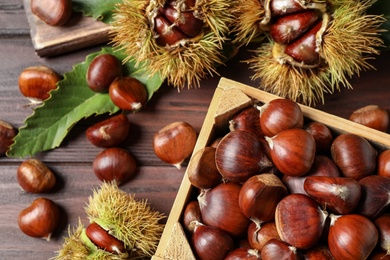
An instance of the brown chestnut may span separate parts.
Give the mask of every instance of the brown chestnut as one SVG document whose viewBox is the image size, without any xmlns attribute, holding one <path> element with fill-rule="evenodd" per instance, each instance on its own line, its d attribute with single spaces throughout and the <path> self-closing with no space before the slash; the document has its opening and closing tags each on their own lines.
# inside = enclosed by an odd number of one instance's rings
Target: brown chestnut
<svg viewBox="0 0 390 260">
<path fill-rule="evenodd" d="M 380 216 L 376 219 L 375 218 L 374 223 L 378 230 L 379 234 L 379 239 L 378 244 L 381 250 L 385 251 L 390 257 L 390 214 L 388 213 L 389 214 L 384 214 Z"/>
<path fill-rule="evenodd" d="M 56 178 L 52 171 L 41 161 L 36 159 L 27 159 L 20 164 L 17 170 L 17 179 L 19 184 L 24 191 L 34 193 L 39 193 L 48 192 L 52 190 L 56 183 Z"/>
<path fill-rule="evenodd" d="M 209 259 L 218 260 L 223 260 L 227 255 L 230 251 L 234 249 L 234 241 L 230 235 L 226 232 L 216 227 L 204 225 L 199 223 L 195 228 L 194 232 L 192 236 L 192 243 L 193 247 L 198 259 L 203 260 Z"/>
<path fill-rule="evenodd" d="M 58 226 L 60 222 L 60 214 L 59 207 L 52 200 L 45 198 L 37 198 L 26 208 L 21 211 L 18 216 L 18 225 L 22 232 L 29 236 L 43 238 L 49 241 L 53 232 L 55 231 Z"/>
<path fill-rule="evenodd" d="M 2 120 L 0 120 L 0 156 L 1 156 L 5 155 L 9 148 L 13 143 L 13 140 L 16 135 L 16 131 L 14 127 L 10 124 L 9 123 Z"/>
<path fill-rule="evenodd" d="M 224 136 L 217 146 L 215 157 L 217 168 L 225 180 L 239 183 L 245 181 L 252 176 L 260 173 L 272 166 L 272 164 L 267 157 L 262 145 L 256 135 L 247 131 L 238 130 L 236 131 L 230 132 Z"/>
<path fill-rule="evenodd" d="M 333 140 L 333 136 L 329 128 L 325 125 L 321 123 L 317 122 L 311 122 L 306 125 L 304 129 L 310 133 L 314 138 L 316 145 L 316 153 L 319 154 L 325 154 L 329 152 Z"/>
<path fill-rule="evenodd" d="M 112 235 L 106 230 L 102 228 L 99 224 L 98 224 L 94 222 L 90 224 L 86 228 L 85 232 L 87 236 L 93 243 L 95 245 L 99 248 L 111 253 L 118 254 L 124 254 L 126 253 L 126 249 L 124 243 L 116 238 Z"/>
<path fill-rule="evenodd" d="M 282 177 L 282 181 L 288 189 L 290 193 L 296 193 L 307 194 L 304 188 L 304 183 L 305 179 L 309 176 L 321 176 L 336 177 L 340 177 L 340 173 L 336 165 L 329 157 L 322 155 L 317 155 L 314 160 L 311 168 L 305 175 L 301 176 L 293 176 L 285 175 Z"/>
<path fill-rule="evenodd" d="M 111 54 L 100 54 L 93 59 L 90 64 L 88 68 L 86 78 L 88 86 L 92 90 L 96 92 L 107 92 L 112 82 L 118 77 L 122 77 L 122 64 L 120 60 Z"/>
<path fill-rule="evenodd" d="M 261 259 L 264 260 L 287 259 L 285 260 L 299 260 L 300 256 L 297 248 L 283 241 L 275 239 L 271 239 L 266 243 L 261 251 Z"/>
<path fill-rule="evenodd" d="M 312 176 L 308 176 L 304 182 L 304 188 L 307 194 L 313 198 L 321 205 L 325 208 L 334 213 L 339 214 L 346 214 L 350 213 L 355 209 L 359 202 L 361 194 L 361 187 L 358 181 L 352 178 L 342 177 L 313 176 Z"/>
<path fill-rule="evenodd" d="M 308 172 L 312 166 L 316 153 L 315 141 L 312 135 L 303 129 L 293 128 L 295 129 L 290 129 L 284 130 L 272 137 L 266 137 L 266 140 L 269 144 L 271 151 L 271 159 L 277 169 L 284 174 L 294 176 L 302 176 Z"/>
<path fill-rule="evenodd" d="M 186 122 L 174 122 L 167 125 L 155 133 L 153 140 L 153 149 L 157 157 L 163 161 L 174 166 L 179 169 L 181 168 L 181 164 L 191 155 L 195 146 L 197 138 L 197 134 L 193 126 Z"/>
<path fill-rule="evenodd" d="M 303 194 L 290 194 L 283 198 L 277 206 L 275 216 L 275 221 L 279 236 L 282 240 L 295 247 L 301 249 L 307 249 L 317 244 L 323 232 L 327 216 L 327 213 L 321 210 L 321 209 L 315 200 L 308 196 Z"/>
<path fill-rule="evenodd" d="M 359 204 L 357 208 L 357 213 L 371 219 L 375 219 L 385 212 L 390 206 L 390 177 L 376 175 L 372 175 L 363 178 L 358 181 L 361 186 L 361 198 Z"/>
<path fill-rule="evenodd" d="M 283 198 L 287 195 L 287 189 L 282 182 L 276 175 L 269 173 L 265 173 L 253 176 L 246 181 L 245 181 L 240 190 L 238 201 L 239 201 L 239 206 L 243 214 L 254 222 L 258 224 L 259 228 L 262 223 L 274 220 L 276 206 L 280 201 Z"/>
<path fill-rule="evenodd" d="M 368 219 L 363 216 L 356 214 L 348 214 L 346 215 L 331 215 L 331 223 L 328 238 L 328 245 L 331 253 L 336 260 L 353 259 L 367 259 L 370 254 L 376 246 L 378 239 L 378 232 L 374 224 Z"/>
<path fill-rule="evenodd" d="M 108 181 L 106 182 L 115 181 L 119 186 L 125 182 L 134 176 L 136 172 L 136 161 L 134 157 L 131 153 L 124 149 L 116 147 L 111 147 L 113 148 L 108 148 L 100 152 L 95 158 L 93 162 L 93 169 L 96 176 L 102 181 Z"/>
<path fill-rule="evenodd" d="M 49 92 L 52 90 L 57 88 L 57 84 L 61 79 L 60 75 L 57 72 L 50 68 L 45 66 L 33 66 L 24 69 L 19 76 L 18 81 L 19 88 L 20 92 L 32 102 L 35 103 L 39 103 L 46 99 L 50 96 Z"/>
<path fill-rule="evenodd" d="M 260 112 L 257 108 L 253 106 L 250 106 L 237 113 L 229 122 L 229 127 L 230 131 L 240 130 L 244 131 L 248 131 L 253 133 L 258 137 L 262 137 L 263 135 L 260 124 L 259 115 L 260 117 Z"/>
<path fill-rule="evenodd" d="M 250 221 L 241 211 L 239 206 L 238 199 L 241 186 L 239 184 L 231 182 L 222 183 L 211 189 L 202 191 L 198 198 L 202 219 L 204 224 L 217 227 L 229 233 L 234 237 L 239 237 L 246 234 Z"/>
<path fill-rule="evenodd" d="M 225 260 L 259 260 L 261 259 L 259 251 L 255 249 L 241 248 L 236 248 L 227 255 L 224 259 Z"/>
<path fill-rule="evenodd" d="M 377 105 L 367 105 L 356 110 L 349 116 L 349 120 L 383 132 L 386 132 L 389 126 L 389 115 L 386 109 L 383 108 Z"/>
<path fill-rule="evenodd" d="M 259 228 L 257 224 L 253 222 L 249 225 L 248 230 L 248 235 L 247 239 L 249 244 L 251 248 L 261 251 L 263 247 L 268 241 L 272 239 L 276 239 L 281 240 L 279 235 L 277 231 L 276 225 L 274 221 L 263 223 Z"/>
<path fill-rule="evenodd" d="M 205 147 L 200 149 L 193 155 L 189 164 L 187 168 L 187 175 L 192 185 L 200 189 L 208 189 L 214 187 L 222 181 L 222 177 L 217 168 L 215 160 L 215 156 L 216 148 L 210 147 Z"/>
<path fill-rule="evenodd" d="M 283 130 L 294 128 L 303 128 L 303 114 L 301 109 L 299 105 L 295 102 L 291 100 L 287 99 L 278 98 L 271 101 L 267 103 L 260 107 L 260 125 L 263 132 L 265 136 L 271 137 L 277 134 Z"/>
<path fill-rule="evenodd" d="M 195 200 L 190 202 L 185 206 L 185 207 L 183 215 L 183 222 L 185 229 L 191 233 L 193 232 L 197 223 L 202 223 L 202 221 L 199 203 L 199 202 Z"/>
<path fill-rule="evenodd" d="M 65 24 L 69 20 L 71 16 L 73 11 L 72 6 L 72 0 L 31 0 L 31 10 L 33 14 L 34 14 L 43 21 L 47 24 L 53 26 L 60 26 Z"/>
<path fill-rule="evenodd" d="M 86 131 L 86 136 L 89 141 L 94 145 L 98 147 L 104 147 L 104 148 L 117 146 L 121 144 L 125 140 L 128 135 L 129 130 L 130 126 L 130 122 L 125 114 L 121 113 L 121 114 L 116 115 L 95 124 L 89 127 Z"/>
<path fill-rule="evenodd" d="M 118 107 L 123 110 L 127 111 L 131 111 L 135 112 L 143 108 L 146 103 L 148 98 L 148 94 L 145 85 L 135 78 L 131 77 L 117 77 L 111 84 L 109 88 L 109 95 L 112 102 Z"/>
<path fill-rule="evenodd" d="M 368 141 L 364 138 L 355 134 L 348 133 L 344 133 L 336 137 L 333 142 L 331 148 L 331 155 L 333 160 L 340 169 L 342 173 L 345 177 L 350 177 L 358 180 L 366 176 L 371 175 L 375 173 L 377 152 Z"/>
<path fill-rule="evenodd" d="M 378 157 L 377 168 L 377 173 L 378 175 L 390 177 L 390 150 L 385 150 L 381 152 Z"/>
<path fill-rule="evenodd" d="M 334 258 L 331 254 L 330 250 L 329 249 L 326 245 L 320 244 L 309 249 L 304 251 L 302 254 L 304 260 L 334 260 Z"/>
</svg>

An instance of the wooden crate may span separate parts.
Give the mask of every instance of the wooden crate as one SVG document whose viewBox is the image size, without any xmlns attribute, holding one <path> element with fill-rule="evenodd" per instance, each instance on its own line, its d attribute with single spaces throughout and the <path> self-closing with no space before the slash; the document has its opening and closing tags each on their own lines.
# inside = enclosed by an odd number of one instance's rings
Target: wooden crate
<svg viewBox="0 0 390 260">
<path fill-rule="evenodd" d="M 213 141 L 217 131 L 228 127 L 228 122 L 236 112 L 251 104 L 253 99 L 265 103 L 279 97 L 240 83 L 222 77 L 215 92 L 198 138 L 193 154 Z M 180 222 L 183 210 L 191 195 L 193 187 L 185 174 L 169 216 L 157 250 L 152 260 L 170 259 L 175 260 L 183 259 L 190 260 L 195 258 Z M 378 150 L 390 149 L 390 135 L 361 125 L 353 122 L 321 111 L 306 106 L 300 105 L 305 118 L 325 124 L 335 133 L 343 133 L 347 132 L 359 135 L 370 141 Z"/>
</svg>

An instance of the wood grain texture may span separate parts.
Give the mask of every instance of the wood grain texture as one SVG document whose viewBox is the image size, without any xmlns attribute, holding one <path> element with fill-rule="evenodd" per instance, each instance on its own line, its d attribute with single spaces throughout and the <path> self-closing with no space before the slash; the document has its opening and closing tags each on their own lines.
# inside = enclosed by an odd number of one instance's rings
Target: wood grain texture
<svg viewBox="0 0 390 260">
<path fill-rule="evenodd" d="M 16 180 L 16 169 L 22 160 L 4 157 L 0 158 L 0 259 L 14 260 L 27 259 L 42 260 L 55 256 L 54 251 L 59 249 L 67 233 L 68 225 L 75 227 L 79 218 L 87 224 L 84 208 L 92 189 L 100 184 L 92 171 L 92 161 L 100 149 L 89 144 L 85 136 L 85 128 L 103 117 L 84 119 L 73 128 L 61 147 L 55 150 L 41 153 L 33 157 L 43 160 L 59 177 L 60 183 L 54 192 L 41 195 L 51 198 L 61 206 L 63 214 L 63 224 L 50 242 L 28 237 L 21 232 L 17 225 L 17 216 L 21 210 L 32 202 L 38 195 L 27 194 L 21 191 Z M 228 78 L 256 87 L 259 83 L 250 79 L 252 72 L 242 60 L 249 59 L 253 53 L 243 50 L 226 65 L 218 69 L 219 75 L 203 80 L 199 89 L 183 89 L 180 93 L 172 87 L 165 85 L 157 92 L 145 109 L 139 113 L 129 115 L 129 119 L 132 124 L 131 133 L 124 145 L 137 159 L 139 170 L 136 177 L 122 187 L 125 191 L 136 194 L 137 198 L 147 198 L 153 207 L 169 215 L 186 168 L 179 170 L 160 161 L 154 154 L 151 143 L 151 139 L 155 132 L 167 124 L 176 121 L 188 121 L 199 133 L 221 75 Z M 36 53 L 30 35 L 30 28 L 23 7 L 23 0 L 0 0 L 0 118 L 9 122 L 16 127 L 22 126 L 24 119 L 32 113 L 32 108 L 25 105 L 29 102 L 20 94 L 17 83 L 18 76 L 25 67 L 36 65 L 46 65 L 61 73 L 69 72 L 74 65 L 83 61 L 88 54 L 98 51 L 103 45 L 92 46 L 52 57 L 41 58 Z M 388 72 L 390 65 L 390 53 L 386 52 L 372 61 L 378 70 L 362 72 L 360 77 L 354 77 L 351 82 L 355 90 L 344 89 L 333 95 L 326 95 L 326 104 L 315 106 L 320 110 L 346 118 L 355 109 L 368 104 L 378 104 L 390 111 L 390 76 Z"/>
<path fill-rule="evenodd" d="M 103 43 L 108 42 L 109 36 L 110 26 L 94 19 L 90 17 L 86 17 L 79 13 L 74 12 L 69 21 L 62 26 L 51 26 L 46 24 L 31 12 L 30 4 L 30 0 L 24 0 L 24 7 L 29 24 L 30 24 L 32 41 L 37 54 L 42 57 L 51 56 L 62 54 L 87 47 Z"/>
</svg>

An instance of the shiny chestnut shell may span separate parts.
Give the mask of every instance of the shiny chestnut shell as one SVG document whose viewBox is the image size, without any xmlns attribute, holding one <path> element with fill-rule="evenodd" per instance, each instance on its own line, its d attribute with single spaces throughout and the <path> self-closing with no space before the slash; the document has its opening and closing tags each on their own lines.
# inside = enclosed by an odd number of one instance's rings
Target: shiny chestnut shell
<svg viewBox="0 0 390 260">
<path fill-rule="evenodd" d="M 130 127 L 130 122 L 125 114 L 119 114 L 106 119 L 91 126 L 86 130 L 86 136 L 89 142 L 98 147 L 102 147 L 106 148 L 120 145 L 126 138 L 128 134 Z"/>
<path fill-rule="evenodd" d="M 125 149 L 116 147 L 110 147 L 112 148 L 107 148 L 98 153 L 93 162 L 93 169 L 95 174 L 99 180 L 108 182 L 112 181 L 116 181 L 117 184 L 120 185 L 128 180 L 134 176 L 136 172 L 136 161 L 133 155 Z"/>
<path fill-rule="evenodd" d="M 294 176 L 302 176 L 308 172 L 312 166 L 316 153 L 316 148 L 315 141 L 312 135 L 303 129 L 295 128 L 284 130 L 272 137 L 265 137 L 271 149 L 271 160 L 277 169 L 284 174 Z"/>
<path fill-rule="evenodd" d="M 290 194 L 281 200 L 276 209 L 275 217 L 275 221 L 278 233 L 282 240 L 295 247 L 301 249 L 307 249 L 317 244 L 321 237 L 324 229 L 327 213 L 323 212 L 315 200 L 308 196 L 303 194 Z"/>
<path fill-rule="evenodd" d="M 209 190 L 203 190 L 201 194 L 198 197 L 199 204 L 202 218 L 204 224 L 217 227 L 229 233 L 234 237 L 244 236 L 251 221 L 241 212 L 238 201 L 239 194 L 241 186 L 239 184 L 231 182 L 226 183 L 222 183 Z"/>
<path fill-rule="evenodd" d="M 279 133 L 284 130 L 294 128 L 303 128 L 303 120 L 304 120 L 302 111 L 299 105 L 295 102 L 291 100 L 287 99 L 277 98 L 279 99 L 274 99 L 260 107 L 260 125 L 263 132 L 265 136 L 271 137 Z"/>
<path fill-rule="evenodd" d="M 264 149 L 257 136 L 251 132 L 238 130 L 226 134 L 218 144 L 215 155 L 216 164 L 217 168 L 225 180 L 238 183 L 246 181 L 250 177 L 260 173 L 271 166 L 272 164 L 267 157 Z"/>
<path fill-rule="evenodd" d="M 342 173 L 345 177 L 350 177 L 359 180 L 364 177 L 375 173 L 377 158 L 377 152 L 368 141 L 364 138 L 355 134 L 348 133 L 344 133 L 336 137 L 331 146 L 331 155 L 333 160 L 340 169 Z"/>
<path fill-rule="evenodd" d="M 194 232 L 191 239 L 193 247 L 198 259 L 203 260 L 209 259 L 218 260 L 223 260 L 227 255 L 230 251 L 234 249 L 234 241 L 230 235 L 226 232 L 216 227 L 199 224 L 195 228 Z"/>
<path fill-rule="evenodd" d="M 101 54 L 95 57 L 91 62 L 88 68 L 86 78 L 89 88 L 96 92 L 108 92 L 111 83 L 118 77 L 122 77 L 122 64 L 120 60 L 113 55 L 107 53 L 105 54 Z"/>
<path fill-rule="evenodd" d="M 378 232 L 374 224 L 370 220 L 363 216 L 356 214 L 349 214 L 345 215 L 331 215 L 331 223 L 328 238 L 328 245 L 331 253 L 336 260 L 347 259 L 367 259 L 367 258 L 373 250 L 377 244 L 378 238 Z"/>
<path fill-rule="evenodd" d="M 245 181 L 240 190 L 239 197 L 239 205 L 241 210 L 245 216 L 255 222 L 260 223 L 266 222 L 274 220 L 276 206 L 280 201 L 283 198 L 287 195 L 287 189 L 282 182 L 276 175 L 269 173 L 264 173 L 257 175 L 253 176 L 246 181 Z"/>
</svg>

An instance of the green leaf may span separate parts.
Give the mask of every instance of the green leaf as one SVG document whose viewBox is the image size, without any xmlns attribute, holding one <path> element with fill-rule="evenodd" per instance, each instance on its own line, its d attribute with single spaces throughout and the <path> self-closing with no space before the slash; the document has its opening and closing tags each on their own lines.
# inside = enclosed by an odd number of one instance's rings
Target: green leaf
<svg viewBox="0 0 390 260">
<path fill-rule="evenodd" d="M 7 154 L 10 157 L 21 157 L 32 156 L 39 152 L 49 150 L 58 147 L 71 129 L 79 120 L 86 118 L 92 115 L 98 115 L 106 113 L 112 114 L 118 112 L 119 108 L 114 105 L 110 99 L 108 93 L 94 93 L 88 86 L 86 80 L 86 73 L 89 65 L 94 57 L 100 54 L 109 53 L 115 55 L 118 59 L 123 60 L 125 56 L 122 52 L 116 52 L 111 48 L 107 47 L 98 52 L 88 55 L 85 61 L 74 66 L 72 71 L 64 74 L 64 79 L 58 83 L 58 88 L 50 92 L 51 97 L 44 101 L 43 105 L 35 108 L 33 114 L 25 120 L 25 125 L 20 128 L 13 144 Z M 157 75 L 150 76 L 145 70 L 135 68 L 133 61 L 124 64 L 124 74 L 134 77 L 144 83 L 147 89 L 149 101 L 155 91 L 159 89 L 164 80 Z"/>
<path fill-rule="evenodd" d="M 85 16 L 90 16 L 105 23 L 111 23 L 112 19 L 113 11 L 117 3 L 121 3 L 123 1 L 121 0 L 72 0 L 73 8 L 76 11 L 82 12 Z"/>
</svg>

